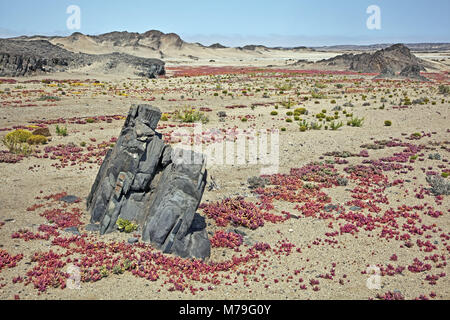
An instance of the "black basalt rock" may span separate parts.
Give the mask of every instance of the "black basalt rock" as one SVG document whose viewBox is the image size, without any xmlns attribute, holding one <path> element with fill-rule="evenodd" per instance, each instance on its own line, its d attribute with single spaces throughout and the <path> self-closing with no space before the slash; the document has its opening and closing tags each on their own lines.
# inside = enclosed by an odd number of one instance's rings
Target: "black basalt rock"
<svg viewBox="0 0 450 320">
<path fill-rule="evenodd" d="M 162 112 L 157 108 L 147 105 L 132 106 L 114 149 L 107 152 L 87 199 L 87 207 L 91 214 L 91 223 L 100 223 L 100 234 L 116 231 L 116 222 L 120 218 L 135 222 L 140 226 L 143 240 L 150 242 L 165 253 L 172 253 L 182 257 L 207 259 L 210 254 L 210 244 L 203 218 L 196 213 L 206 185 L 207 173 L 205 166 L 206 162 L 204 155 L 187 150 L 179 149 L 174 150 L 163 142 L 161 135 L 155 131 Z"/>
</svg>

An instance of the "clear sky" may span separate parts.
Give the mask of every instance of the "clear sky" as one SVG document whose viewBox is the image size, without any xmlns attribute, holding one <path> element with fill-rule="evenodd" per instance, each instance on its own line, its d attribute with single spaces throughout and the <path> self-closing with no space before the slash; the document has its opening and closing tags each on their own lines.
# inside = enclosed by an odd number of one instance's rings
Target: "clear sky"
<svg viewBox="0 0 450 320">
<path fill-rule="evenodd" d="M 8 37 L 20 35 L 67 35 L 77 31 L 87 34 L 96 34 L 117 31 L 144 32 L 153 29 L 167 33 L 172 32 L 179 34 L 184 40 L 191 42 L 200 42 L 207 45 L 217 42 L 231 46 L 238 46 L 248 44 L 262 44 L 270 46 L 310 46 L 344 44 L 363 44 L 405 42 L 450 42 L 450 0 L 275 0 L 132 0 L 126 1 L 108 0 L 0 0 L 0 37 Z M 78 5 L 81 10 L 81 30 L 69 30 L 65 24 L 69 16 L 65 11 L 69 5 Z M 381 10 L 381 30 L 369 30 L 365 24 L 370 15 L 365 12 L 370 5 L 378 5 Z"/>
</svg>

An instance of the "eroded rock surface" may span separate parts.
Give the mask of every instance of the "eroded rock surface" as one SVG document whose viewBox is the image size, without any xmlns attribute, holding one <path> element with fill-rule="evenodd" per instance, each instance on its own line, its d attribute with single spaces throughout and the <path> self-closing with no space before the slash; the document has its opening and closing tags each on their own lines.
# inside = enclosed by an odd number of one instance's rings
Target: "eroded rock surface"
<svg viewBox="0 0 450 320">
<path fill-rule="evenodd" d="M 24 40 L 0 39 L 0 76 L 28 76 L 38 74 L 47 73 L 62 72 L 96 65 L 96 70 L 106 73 L 120 72 L 120 66 L 130 67 L 136 75 L 144 77 L 153 78 L 165 74 L 165 63 L 158 59 L 151 59 L 134 56 L 122 53 L 101 54 L 97 55 L 72 52 L 53 44 L 46 40 Z"/>
<path fill-rule="evenodd" d="M 162 112 L 157 108 L 147 105 L 132 106 L 114 149 L 108 152 L 100 168 L 87 200 L 87 206 L 91 213 L 91 223 L 100 223 L 100 233 L 104 234 L 116 230 L 116 222 L 120 218 L 135 222 L 139 224 L 143 240 L 150 242 L 165 253 L 173 253 L 182 257 L 208 258 L 210 254 L 210 244 L 206 230 L 206 224 L 201 216 L 196 213 L 206 185 L 207 173 L 205 166 L 206 159 L 203 155 L 188 150 L 178 149 L 173 150 L 169 145 L 165 145 L 160 134 L 155 131 Z"/>
</svg>

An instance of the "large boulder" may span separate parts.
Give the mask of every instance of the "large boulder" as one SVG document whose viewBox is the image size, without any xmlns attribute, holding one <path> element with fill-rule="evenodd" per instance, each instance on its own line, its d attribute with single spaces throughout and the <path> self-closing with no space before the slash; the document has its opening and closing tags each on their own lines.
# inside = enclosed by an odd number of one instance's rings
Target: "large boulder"
<svg viewBox="0 0 450 320">
<path fill-rule="evenodd" d="M 173 253 L 181 257 L 208 258 L 210 254 L 210 247 L 204 219 L 196 213 L 206 185 L 207 173 L 205 168 L 206 160 L 204 156 L 189 150 L 177 149 L 173 150 L 169 145 L 165 145 L 160 134 L 155 131 L 162 112 L 157 108 L 147 105 L 139 105 L 131 108 L 115 147 L 107 153 L 98 173 L 87 200 L 87 207 L 91 214 L 91 223 L 100 223 L 100 234 L 116 231 L 116 222 L 120 218 L 136 222 L 141 228 L 143 241 L 148 241 L 166 253 Z"/>
</svg>

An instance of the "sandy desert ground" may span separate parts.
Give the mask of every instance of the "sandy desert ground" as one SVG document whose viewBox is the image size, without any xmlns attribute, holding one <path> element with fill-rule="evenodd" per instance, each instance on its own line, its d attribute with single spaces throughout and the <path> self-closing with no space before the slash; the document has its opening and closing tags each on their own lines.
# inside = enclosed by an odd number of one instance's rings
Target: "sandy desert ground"
<svg viewBox="0 0 450 320">
<path fill-rule="evenodd" d="M 7 148 L 1 144 L 0 172 L 0 299 L 394 299 L 449 299 L 450 205 L 448 195 L 435 195 L 425 177 L 438 175 L 448 186 L 450 169 L 450 96 L 439 92 L 439 87 L 450 83 L 448 69 L 443 62 L 440 70 L 423 74 L 432 81 L 374 80 L 374 74 L 328 71 L 303 71 L 286 65 L 284 56 L 268 61 L 249 58 L 238 61 L 223 59 L 203 68 L 204 62 L 178 63 L 167 61 L 167 76 L 152 80 L 115 75 L 93 74 L 93 70 L 12 79 L 0 78 L 0 139 L 17 129 L 33 130 L 48 126 L 52 139 L 47 144 L 34 146 L 35 154 L 22 158 L 6 153 Z M 213 179 L 217 186 L 205 190 L 199 214 L 205 216 L 213 246 L 211 258 L 204 262 L 160 254 L 147 243 L 127 244 L 132 235 L 117 232 L 102 236 L 84 229 L 90 223 L 85 201 L 107 149 L 113 146 L 132 104 L 148 104 L 159 107 L 167 118 L 160 121 L 158 129 L 169 143 L 177 143 L 181 128 L 193 135 L 193 127 L 175 118 L 175 112 L 193 108 L 210 119 L 202 127 L 201 146 L 206 148 L 222 138 L 232 141 L 238 130 L 279 130 L 279 173 L 265 177 L 269 183 L 258 189 L 249 189 L 248 178 L 261 175 L 262 164 L 210 164 L 208 183 Z M 70 265 L 80 266 L 81 283 L 78 289 L 68 287 Z M 305 58 L 313 60 L 332 57 L 333 53 L 317 53 Z M 74 204 L 61 201 L 65 195 L 74 195 L 79 199 Z M 80 236 L 64 231 L 69 225 L 78 227 Z M 67 129 L 67 137 L 56 134 L 56 126 Z M 241 211 L 244 219 L 236 224 L 234 212 Z M 223 119 L 217 115 L 220 111 L 227 113 Z"/>
</svg>

